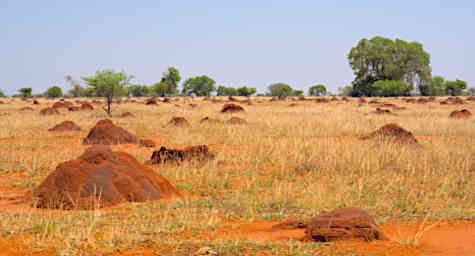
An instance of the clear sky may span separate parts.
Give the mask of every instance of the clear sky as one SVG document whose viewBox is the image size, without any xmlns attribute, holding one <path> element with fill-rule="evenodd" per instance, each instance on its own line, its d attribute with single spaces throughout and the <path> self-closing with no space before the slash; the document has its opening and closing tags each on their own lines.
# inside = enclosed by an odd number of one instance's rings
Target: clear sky
<svg viewBox="0 0 475 256">
<path fill-rule="evenodd" d="M 380 36 L 420 42 L 431 55 L 431 64 L 434 75 L 441 75 L 448 79 L 462 79 L 475 87 L 475 1 L 402 0 L 396 1 L 338 1 L 242 0 L 238 1 L 208 0 L 141 1 L 119 0 L 56 0 L 0 0 L 0 66 L 2 77 L 0 88 L 7 94 L 15 93 L 20 87 L 33 87 L 33 93 L 40 93 L 54 84 L 69 89 L 63 77 L 68 74 L 78 79 L 82 76 L 93 75 L 96 70 L 112 68 L 118 71 L 123 70 L 137 78 L 133 82 L 149 85 L 159 81 L 168 66 L 177 66 L 184 79 L 192 76 L 207 75 L 216 80 L 218 85 L 256 87 L 260 93 L 272 82 L 286 82 L 296 89 L 305 89 L 317 83 L 324 83 L 330 91 L 336 92 L 338 87 L 349 84 L 354 78 L 346 57 L 349 51 L 360 39 Z"/>
</svg>

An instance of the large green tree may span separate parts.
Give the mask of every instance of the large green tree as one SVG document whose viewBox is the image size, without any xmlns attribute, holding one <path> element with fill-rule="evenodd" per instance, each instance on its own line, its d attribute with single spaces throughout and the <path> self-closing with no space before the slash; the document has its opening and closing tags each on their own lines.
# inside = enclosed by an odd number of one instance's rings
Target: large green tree
<svg viewBox="0 0 475 256">
<path fill-rule="evenodd" d="M 472 87 L 468 89 L 467 90 L 469 94 L 469 95 L 474 96 L 475 96 L 475 87 Z"/>
<path fill-rule="evenodd" d="M 272 84 L 267 88 L 268 92 L 269 95 L 278 97 L 280 99 L 284 98 L 288 96 L 292 96 L 294 91 L 290 85 L 284 83 L 278 82 L 280 83 L 276 83 Z"/>
<path fill-rule="evenodd" d="M 445 89 L 445 79 L 441 76 L 435 76 L 432 78 L 424 84 L 418 86 L 419 91 L 422 96 L 442 96 L 446 94 Z"/>
<path fill-rule="evenodd" d="M 353 82 L 354 92 L 360 95 L 371 96 L 376 91 L 373 85 L 374 83 L 381 80 L 391 80 L 400 81 L 414 86 L 418 86 L 426 83 L 431 78 L 430 55 L 423 49 L 423 45 L 417 42 L 408 42 L 399 39 L 393 40 L 377 36 L 370 39 L 363 39 L 359 41 L 357 45 L 350 50 L 348 56 L 350 67 L 354 70 L 355 78 Z"/>
<path fill-rule="evenodd" d="M 48 97 L 49 98 L 58 98 L 63 96 L 63 93 L 61 88 L 57 86 L 53 86 L 49 88 L 48 88 L 44 94 L 44 96 Z"/>
<path fill-rule="evenodd" d="M 217 87 L 217 96 L 236 96 L 238 95 L 236 89 L 232 87 L 228 87 L 221 85 Z"/>
<path fill-rule="evenodd" d="M 317 85 L 315 85 L 309 88 L 309 92 L 308 92 L 310 96 L 319 96 L 326 95 L 327 91 L 325 85 L 319 84 Z"/>
<path fill-rule="evenodd" d="M 164 72 L 160 82 L 162 87 L 164 86 L 164 91 L 163 96 L 169 96 L 178 93 L 178 85 L 181 80 L 181 77 L 179 72 L 178 69 L 177 69 L 173 67 L 169 67 L 166 72 Z"/>
<path fill-rule="evenodd" d="M 32 88 L 30 87 L 26 88 L 20 88 L 18 91 L 23 98 L 31 97 L 32 93 Z"/>
<path fill-rule="evenodd" d="M 143 97 L 148 95 L 150 91 L 150 88 L 145 85 L 132 85 L 128 87 L 128 94 L 134 97 Z"/>
<path fill-rule="evenodd" d="M 454 81 L 446 81 L 445 83 L 445 87 L 446 95 L 455 96 L 459 96 L 463 94 L 463 92 L 467 87 L 467 82 L 457 79 Z"/>
<path fill-rule="evenodd" d="M 252 95 L 256 93 L 256 88 L 249 88 L 245 86 L 238 88 L 236 90 L 238 96 L 247 96 L 247 97 Z"/>
<path fill-rule="evenodd" d="M 133 76 L 125 73 L 124 71 L 120 72 L 116 72 L 111 69 L 107 69 L 102 71 L 97 71 L 95 75 L 90 77 L 81 77 L 86 83 L 93 91 L 96 96 L 105 97 L 107 104 L 107 109 L 106 111 L 109 116 L 111 116 L 111 107 L 112 101 L 114 97 L 119 96 L 124 93 L 125 89 L 133 78 Z"/>
<path fill-rule="evenodd" d="M 215 84 L 214 80 L 205 75 L 201 76 L 195 77 L 189 78 L 184 82 L 183 87 L 183 91 L 182 89 L 183 94 L 187 95 L 206 96 L 210 96 L 212 92 L 216 90 Z"/>
<path fill-rule="evenodd" d="M 373 84 L 375 91 L 374 95 L 377 96 L 387 97 L 404 96 L 409 96 L 411 91 L 414 87 L 410 84 L 406 83 L 402 81 L 394 80 L 379 80 Z"/>
</svg>

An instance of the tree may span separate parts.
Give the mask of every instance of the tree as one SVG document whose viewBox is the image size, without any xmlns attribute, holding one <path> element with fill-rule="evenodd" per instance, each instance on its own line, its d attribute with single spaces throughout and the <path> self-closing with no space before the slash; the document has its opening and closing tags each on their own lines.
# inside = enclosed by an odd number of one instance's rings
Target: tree
<svg viewBox="0 0 475 256">
<path fill-rule="evenodd" d="M 163 97 L 167 96 L 169 92 L 169 88 L 168 85 L 162 82 L 159 82 L 152 85 L 151 89 L 150 89 L 155 96 Z"/>
<path fill-rule="evenodd" d="M 280 99 L 284 98 L 288 96 L 292 95 L 293 89 L 288 85 L 284 83 L 274 83 L 276 84 L 271 84 L 268 88 L 268 94 L 273 96 L 277 96 Z"/>
<path fill-rule="evenodd" d="M 44 94 L 46 97 L 51 98 L 55 98 L 62 97 L 63 95 L 62 89 L 60 87 L 56 86 L 51 86 L 53 87 L 48 88 Z"/>
<path fill-rule="evenodd" d="M 189 78 L 184 82 L 183 87 L 183 91 L 182 89 L 183 94 L 187 95 L 206 96 L 210 96 L 212 92 L 216 90 L 215 83 L 215 81 L 204 74 L 203 76 L 193 77 L 195 78 Z"/>
<path fill-rule="evenodd" d="M 256 93 L 256 88 L 249 88 L 245 86 L 238 88 L 236 90 L 238 96 L 246 96 L 248 97 Z"/>
<path fill-rule="evenodd" d="M 458 96 L 462 95 L 463 91 L 463 90 L 467 88 L 467 82 L 457 79 L 454 81 L 446 81 L 445 83 L 445 87 L 446 95 L 454 96 Z"/>
<path fill-rule="evenodd" d="M 219 85 L 217 91 L 217 96 L 234 96 L 238 95 L 236 89 L 232 87 L 228 87 L 221 85 Z"/>
<path fill-rule="evenodd" d="M 321 84 L 317 85 L 315 85 L 309 88 L 309 92 L 308 92 L 310 96 L 319 96 L 326 95 L 327 91 L 325 86 Z"/>
<path fill-rule="evenodd" d="M 177 69 L 173 67 L 169 67 L 167 71 L 163 73 L 163 76 L 160 82 L 161 83 L 163 84 L 162 87 L 164 86 L 163 96 L 167 96 L 175 94 L 179 91 L 177 90 L 178 86 L 179 81 L 180 83 L 181 77 L 178 70 L 179 69 Z"/>
<path fill-rule="evenodd" d="M 97 71 L 95 75 L 90 77 L 84 77 L 82 78 L 86 83 L 93 91 L 96 96 L 105 97 L 107 102 L 107 114 L 111 117 L 111 106 L 113 98 L 120 95 L 124 93 L 124 89 L 128 86 L 129 82 L 133 79 L 133 76 L 129 75 L 124 72 L 116 72 L 111 69 L 101 71 Z"/>
<path fill-rule="evenodd" d="M 442 96 L 446 94 L 445 89 L 445 81 L 443 77 L 441 76 L 436 76 L 432 78 L 427 82 L 427 83 L 419 85 L 418 89 L 419 89 L 420 94 L 423 96 Z"/>
<path fill-rule="evenodd" d="M 31 97 L 32 92 L 32 88 L 22 88 L 18 90 L 18 91 L 23 98 Z"/>
<path fill-rule="evenodd" d="M 143 97 L 149 94 L 150 90 L 146 85 L 132 85 L 128 87 L 128 95 L 130 95 L 134 97 Z"/>
<path fill-rule="evenodd" d="M 301 96 L 305 93 L 304 92 L 303 90 L 292 90 L 292 91 L 291 95 L 294 96 Z"/>
<path fill-rule="evenodd" d="M 391 97 L 400 96 L 409 96 L 411 91 L 414 87 L 410 84 L 406 83 L 402 81 L 390 80 L 380 80 L 376 82 L 373 85 L 376 91 L 375 96 Z"/>
<path fill-rule="evenodd" d="M 354 92 L 353 91 L 353 86 L 349 85 L 343 87 L 339 87 L 338 89 L 339 95 L 342 96 L 353 96 Z"/>
<path fill-rule="evenodd" d="M 6 97 L 6 96 L 2 90 L 0 90 L 0 98 L 2 98 Z"/>
<path fill-rule="evenodd" d="M 467 90 L 469 94 L 469 95 L 474 96 L 475 96 L 475 87 L 472 87 Z"/>
<path fill-rule="evenodd" d="M 431 76 L 430 59 L 430 55 L 424 51 L 422 44 L 415 42 L 408 42 L 398 39 L 394 41 L 390 39 L 381 37 L 373 37 L 371 40 L 363 39 L 358 42 L 357 46 L 352 48 L 348 55 L 349 64 L 354 71 L 355 79 L 353 82 L 353 88 L 356 94 L 368 96 L 372 96 L 374 90 L 373 83 L 382 80 L 390 80 L 401 81 L 412 86 L 427 83 Z"/>
<path fill-rule="evenodd" d="M 65 78 L 66 82 L 68 82 L 72 88 L 72 89 L 68 91 L 68 94 L 74 97 L 79 97 L 83 96 L 84 90 L 84 89 L 79 82 L 74 79 L 73 78 L 71 75 L 66 75 Z"/>
</svg>

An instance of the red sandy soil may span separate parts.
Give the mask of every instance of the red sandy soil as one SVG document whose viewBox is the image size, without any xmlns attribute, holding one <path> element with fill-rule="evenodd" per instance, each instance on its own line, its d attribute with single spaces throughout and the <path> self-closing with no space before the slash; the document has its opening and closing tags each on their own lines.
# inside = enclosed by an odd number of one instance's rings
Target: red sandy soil
<svg viewBox="0 0 475 256">
<path fill-rule="evenodd" d="M 365 255 L 369 254 L 374 255 L 429 255 L 433 256 L 438 255 L 475 255 L 475 222 L 471 221 L 449 221 L 433 226 L 426 224 L 427 229 L 422 235 L 418 247 L 407 245 L 402 245 L 401 242 L 409 240 L 414 237 L 421 227 L 420 223 L 412 221 L 413 222 L 390 222 L 379 225 L 389 238 L 389 241 L 384 241 L 376 240 L 371 242 L 353 241 L 340 241 L 334 242 L 334 247 L 329 249 L 334 252 L 343 252 L 349 248 L 353 248 L 357 252 Z M 274 242 L 287 241 L 299 241 L 305 237 L 305 229 L 287 230 L 284 229 L 272 231 L 271 228 L 279 222 L 253 222 L 248 224 L 238 223 L 234 223 L 235 228 L 226 228 L 217 232 L 217 237 L 228 237 L 246 240 Z"/>
</svg>

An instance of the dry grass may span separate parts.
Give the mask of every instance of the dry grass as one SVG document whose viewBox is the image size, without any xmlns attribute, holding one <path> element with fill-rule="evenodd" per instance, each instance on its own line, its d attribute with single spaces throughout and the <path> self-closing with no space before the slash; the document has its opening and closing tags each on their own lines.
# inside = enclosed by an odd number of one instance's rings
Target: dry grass
<svg viewBox="0 0 475 256">
<path fill-rule="evenodd" d="M 187 163 L 181 166 L 153 166 L 154 169 L 191 196 L 182 201 L 168 202 L 129 203 L 105 210 L 68 212 L 0 209 L 0 225 L 4 237 L 15 237 L 36 250 L 53 250 L 56 254 L 69 255 L 88 252 L 109 253 L 117 249 L 147 247 L 165 255 L 173 250 L 178 255 L 188 255 L 204 246 L 219 248 L 221 255 L 248 255 L 257 252 L 270 255 L 305 255 L 325 251 L 326 245 L 295 243 L 263 243 L 216 237 L 217 229 L 232 226 L 236 220 L 269 220 L 292 219 L 314 216 L 321 211 L 349 205 L 359 206 L 375 215 L 379 221 L 391 219 L 425 219 L 430 212 L 430 220 L 471 219 L 475 218 L 475 119 L 452 120 L 447 117 L 452 110 L 463 108 L 475 113 L 475 104 L 460 106 L 442 106 L 437 103 L 419 104 L 408 104 L 398 99 L 382 99 L 408 108 L 396 111 L 399 116 L 384 116 L 368 114 L 376 107 L 369 105 L 359 107 L 356 99 L 349 103 L 335 102 L 331 103 L 299 102 L 297 107 L 288 108 L 289 102 L 266 102 L 243 105 L 246 113 L 220 114 L 222 103 L 216 104 L 198 98 L 153 106 L 127 103 L 113 106 L 114 115 L 129 111 L 135 114 L 136 118 L 111 118 L 114 122 L 139 136 L 155 140 L 158 146 L 177 147 L 199 144 L 207 144 L 218 157 L 200 167 L 193 163 Z M 100 109 L 90 112 L 69 112 L 65 110 L 58 116 L 38 116 L 39 109 L 47 105 L 44 99 L 39 107 L 17 100 L 12 103 L 0 105 L 0 113 L 9 112 L 10 116 L 0 116 L 0 174 L 2 178 L 1 198 L 36 187 L 60 163 L 79 156 L 86 147 L 81 144 L 89 129 L 99 120 L 107 116 Z M 355 136 L 363 136 L 390 122 L 396 122 L 419 138 L 422 149 L 391 145 L 376 145 L 371 141 L 361 141 Z M 152 150 L 134 145 L 112 146 L 115 151 L 126 151 L 142 162 L 150 158 Z M 226 120 L 237 116 L 249 121 L 246 125 L 200 124 L 199 120 L 206 116 Z M 53 133 L 46 130 L 65 120 L 72 120 L 82 128 L 81 132 Z M 191 128 L 171 128 L 165 126 L 173 116 L 184 116 L 191 124 Z M 18 112 L 18 108 L 31 105 L 35 111 Z M 199 106 L 193 109 L 187 105 L 192 102 Z"/>
</svg>

